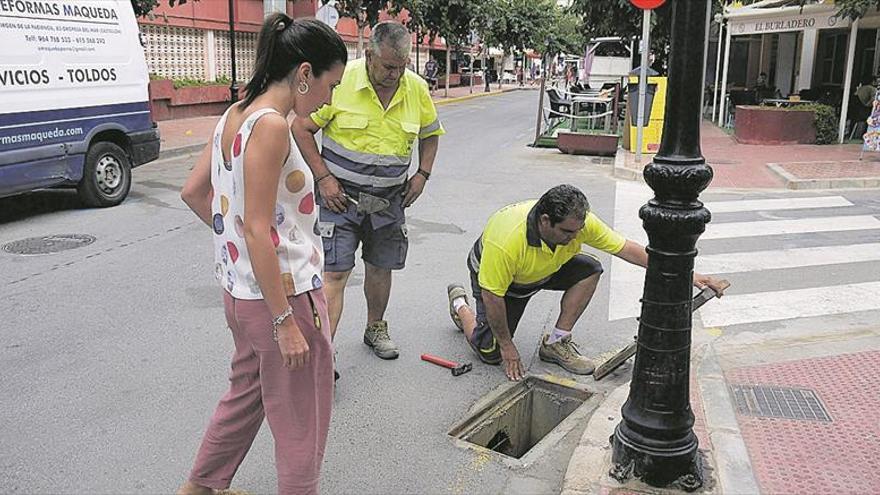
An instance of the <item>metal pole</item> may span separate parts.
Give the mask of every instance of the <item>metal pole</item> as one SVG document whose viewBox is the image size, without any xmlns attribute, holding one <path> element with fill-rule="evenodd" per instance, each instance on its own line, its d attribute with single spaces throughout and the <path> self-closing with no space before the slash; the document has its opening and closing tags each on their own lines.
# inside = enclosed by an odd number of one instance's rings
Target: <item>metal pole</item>
<svg viewBox="0 0 880 495">
<path fill-rule="evenodd" d="M 650 25 L 651 11 L 646 8 L 643 12 L 642 40 L 641 41 L 642 49 L 640 65 L 640 70 L 638 94 L 637 127 L 637 138 L 636 161 L 640 167 L 642 161 L 643 137 L 643 123 L 645 112 L 645 104 L 647 88 L 647 69 L 650 47 Z"/>
<path fill-rule="evenodd" d="M 541 82 L 539 94 L 539 102 L 537 115 L 536 124 L 535 140 L 533 146 L 537 146 L 540 138 L 541 133 L 543 110 L 543 103 L 544 99 L 545 85 L 546 77 L 542 77 Z M 546 68 L 546 62 L 544 62 L 547 58 L 546 52 L 542 58 L 542 63 Z"/>
<path fill-rule="evenodd" d="M 234 8 L 234 0 L 228 0 L 229 18 L 230 58 L 231 56 L 231 83 L 230 87 L 231 101 L 232 105 L 238 101 L 238 90 L 236 64 L 235 41 Z"/>
<path fill-rule="evenodd" d="M 728 21 L 724 55 L 723 73 L 721 91 L 719 98 L 719 111 L 718 126 L 723 127 L 725 122 L 727 81 L 728 81 L 730 52 L 732 27 Z"/>
<path fill-rule="evenodd" d="M 706 0 L 705 36 L 703 58 L 704 60 L 708 60 L 709 39 L 712 5 L 713 0 Z M 703 118 L 704 112 L 706 84 L 706 71 L 707 67 L 704 67 L 702 75 L 700 105 L 701 119 Z"/>
<path fill-rule="evenodd" d="M 488 43 L 484 43 L 483 66 L 483 76 L 485 87 L 485 92 L 490 92 L 490 85 L 488 77 L 488 56 L 489 50 Z"/>
<path fill-rule="evenodd" d="M 721 59 L 722 47 L 724 43 L 723 34 L 724 28 L 723 17 L 718 20 L 719 29 L 718 32 L 718 45 L 716 61 L 715 74 L 713 86 L 713 99 L 712 122 L 716 120 L 719 91 L 718 85 L 719 81 L 721 66 Z"/>
<path fill-rule="evenodd" d="M 474 57 L 473 48 L 472 46 L 470 53 L 469 84 L 469 93 L 472 94 L 474 86 L 474 69 L 473 71 L 474 63 Z"/>
<path fill-rule="evenodd" d="M 665 120 L 660 148 L 652 163 L 645 167 L 644 177 L 655 196 L 639 212 L 649 239 L 647 248 L 648 260 L 637 341 L 638 345 L 628 399 L 622 409 L 623 420 L 618 424 L 612 437 L 612 468 L 609 474 L 620 482 L 636 477 L 651 485 L 693 491 L 702 485 L 700 458 L 697 454 L 698 441 L 693 431 L 694 415 L 690 406 L 690 373 L 692 319 L 691 310 L 692 281 L 696 242 L 710 218 L 710 213 L 697 198 L 712 180 L 713 172 L 701 155 L 700 136 L 699 80 L 706 63 L 702 57 L 704 30 L 691 28 L 700 24 L 705 11 L 702 2 L 673 0 L 671 42 Z"/>
<path fill-rule="evenodd" d="M 858 30 L 859 18 L 852 21 L 848 44 L 848 50 L 845 69 L 845 78 L 841 106 L 841 113 L 840 117 L 838 142 L 842 144 L 845 137 L 845 129 L 848 111 L 848 103 L 850 95 L 852 82 L 852 76 L 855 48 Z"/>
</svg>

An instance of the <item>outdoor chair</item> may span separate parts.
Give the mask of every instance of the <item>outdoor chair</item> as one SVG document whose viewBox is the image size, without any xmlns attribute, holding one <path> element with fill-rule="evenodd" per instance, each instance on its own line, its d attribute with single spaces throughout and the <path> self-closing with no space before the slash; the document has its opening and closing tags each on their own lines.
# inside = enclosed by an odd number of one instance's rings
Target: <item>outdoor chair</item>
<svg viewBox="0 0 880 495">
<path fill-rule="evenodd" d="M 565 116 L 559 114 L 570 114 L 572 107 L 572 101 L 561 97 L 558 91 L 554 88 L 550 88 L 546 90 L 551 109 L 551 113 L 548 120 L 565 118 Z"/>
</svg>

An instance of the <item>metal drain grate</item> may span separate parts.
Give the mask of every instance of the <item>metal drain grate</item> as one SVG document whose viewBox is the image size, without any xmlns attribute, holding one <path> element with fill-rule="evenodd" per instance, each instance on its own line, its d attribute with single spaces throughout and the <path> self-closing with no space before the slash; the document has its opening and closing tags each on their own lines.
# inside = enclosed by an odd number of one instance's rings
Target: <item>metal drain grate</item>
<svg viewBox="0 0 880 495">
<path fill-rule="evenodd" d="M 798 420 L 811 420 L 827 422 L 833 421 L 814 390 L 752 385 L 731 385 L 731 391 L 739 414 L 759 417 L 780 418 Z"/>
<path fill-rule="evenodd" d="M 86 246 L 92 244 L 97 239 L 93 236 L 84 234 L 62 234 L 40 237 L 28 238 L 7 243 L 1 248 L 6 252 L 11 254 L 28 255 L 35 255 L 50 254 Z"/>
</svg>

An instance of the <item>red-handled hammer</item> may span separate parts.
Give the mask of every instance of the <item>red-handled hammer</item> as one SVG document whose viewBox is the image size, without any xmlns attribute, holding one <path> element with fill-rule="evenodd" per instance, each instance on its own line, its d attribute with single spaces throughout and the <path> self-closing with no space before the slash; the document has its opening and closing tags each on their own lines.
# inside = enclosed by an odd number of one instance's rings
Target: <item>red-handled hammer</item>
<svg viewBox="0 0 880 495">
<path fill-rule="evenodd" d="M 429 354 L 422 354 L 421 359 L 428 362 L 450 369 L 453 376 L 459 376 L 472 370 L 472 363 L 467 363 L 459 364 L 459 363 L 451 361 Z"/>
</svg>

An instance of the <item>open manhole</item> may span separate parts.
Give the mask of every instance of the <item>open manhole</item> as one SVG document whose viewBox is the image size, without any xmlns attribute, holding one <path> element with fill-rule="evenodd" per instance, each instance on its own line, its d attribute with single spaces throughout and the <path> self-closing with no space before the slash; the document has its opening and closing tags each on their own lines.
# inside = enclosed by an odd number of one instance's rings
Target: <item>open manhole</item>
<svg viewBox="0 0 880 495">
<path fill-rule="evenodd" d="M 513 458 L 521 459 L 569 416 L 594 394 L 587 391 L 534 377 L 529 377 L 489 400 L 483 407 L 477 408 L 476 412 L 451 429 L 449 435 L 474 445 L 495 451 Z"/>
<path fill-rule="evenodd" d="M 97 239 L 93 236 L 84 234 L 61 234 L 39 237 L 35 237 L 18 240 L 3 245 L 3 251 L 11 254 L 28 255 L 35 255 L 50 254 L 86 246 L 92 244 Z"/>
</svg>

